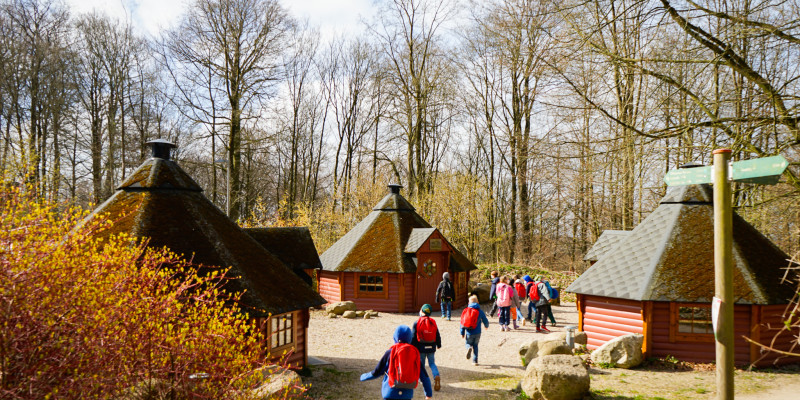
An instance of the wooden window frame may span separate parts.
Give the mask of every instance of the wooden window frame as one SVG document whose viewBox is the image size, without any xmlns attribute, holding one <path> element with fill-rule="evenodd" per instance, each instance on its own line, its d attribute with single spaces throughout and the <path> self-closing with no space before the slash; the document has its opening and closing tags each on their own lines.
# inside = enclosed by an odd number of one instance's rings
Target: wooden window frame
<svg viewBox="0 0 800 400">
<path fill-rule="evenodd" d="M 388 278 L 386 273 L 376 273 L 372 274 L 368 273 L 359 273 L 355 275 L 355 289 L 356 297 L 361 298 L 386 298 L 388 291 Z M 377 277 L 381 278 L 381 291 L 361 291 L 361 277 Z"/>
<path fill-rule="evenodd" d="M 680 314 L 680 308 L 688 307 L 689 308 L 707 308 L 709 311 L 709 321 L 710 323 L 711 307 L 711 303 L 682 303 L 670 302 L 670 314 L 669 318 L 670 328 L 670 342 L 676 342 L 680 341 L 687 342 L 714 342 L 714 336 L 713 332 L 709 333 L 694 333 L 680 332 L 679 330 Z"/>
<path fill-rule="evenodd" d="M 297 342 L 297 336 L 298 316 L 296 312 L 290 312 L 271 316 L 267 320 L 267 340 L 269 351 L 273 357 L 279 352 L 287 351 L 294 348 Z M 291 341 L 275 347 L 273 347 L 273 341 L 275 338 L 274 334 L 277 333 L 273 329 L 273 321 L 277 321 L 277 318 L 285 318 L 287 317 L 291 319 L 291 328 L 280 329 L 278 332 L 283 332 L 287 330 L 291 330 Z"/>
</svg>

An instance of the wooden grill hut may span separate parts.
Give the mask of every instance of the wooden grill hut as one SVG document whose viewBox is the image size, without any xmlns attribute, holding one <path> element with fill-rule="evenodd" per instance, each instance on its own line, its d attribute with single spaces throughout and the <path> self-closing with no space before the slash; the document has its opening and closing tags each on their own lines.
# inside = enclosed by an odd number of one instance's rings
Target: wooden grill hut
<svg viewBox="0 0 800 400">
<path fill-rule="evenodd" d="M 565 290 L 576 293 L 580 329 L 587 333 L 589 349 L 594 349 L 615 337 L 631 333 L 644 334 L 643 350 L 647 356 L 673 356 L 681 360 L 693 362 L 712 362 L 716 359 L 710 307 L 714 294 L 713 195 L 709 185 L 690 185 L 670 188 L 658 207 L 613 249 L 602 257 Z M 768 343 L 783 326 L 783 314 L 796 289 L 796 282 L 782 281 L 789 257 L 741 217 L 734 213 L 733 224 L 735 361 L 737 365 L 754 364 L 758 366 L 798 362 L 798 357 L 782 357 L 774 352 L 764 354 L 759 346 L 746 341 L 742 336 Z M 788 350 L 798 334 L 796 330 L 778 335 L 773 346 L 780 350 Z"/>
<path fill-rule="evenodd" d="M 319 292 L 329 302 L 349 300 L 355 302 L 358 308 L 387 312 L 414 312 L 424 304 L 430 304 L 437 311 L 440 307 L 435 301 L 435 292 L 444 272 L 449 272 L 456 292 L 454 308 L 466 305 L 468 273 L 477 267 L 443 236 L 439 230 L 433 227 L 415 212 L 415 208 L 400 194 L 401 185 L 389 185 L 390 192 L 376 205 L 371 213 L 321 255 L 323 269 L 319 275 Z"/>
<path fill-rule="evenodd" d="M 250 318 L 254 319 L 267 338 L 265 346 L 272 360 L 277 360 L 289 353 L 288 364 L 293 367 L 304 367 L 307 362 L 307 332 L 309 320 L 309 308 L 326 303 L 312 288 L 217 208 L 203 195 L 200 186 L 170 158 L 171 143 L 161 140 L 147 142 L 152 146 L 153 156 L 147 160 L 124 182 L 109 199 L 95 209 L 87 218 L 93 218 L 100 214 L 108 214 L 115 222 L 109 230 L 102 232 L 103 236 L 126 233 L 136 238 L 149 239 L 148 246 L 159 248 L 165 247 L 197 264 L 208 266 L 230 267 L 229 276 L 237 277 L 224 285 L 228 292 L 244 292 L 240 305 Z"/>
</svg>

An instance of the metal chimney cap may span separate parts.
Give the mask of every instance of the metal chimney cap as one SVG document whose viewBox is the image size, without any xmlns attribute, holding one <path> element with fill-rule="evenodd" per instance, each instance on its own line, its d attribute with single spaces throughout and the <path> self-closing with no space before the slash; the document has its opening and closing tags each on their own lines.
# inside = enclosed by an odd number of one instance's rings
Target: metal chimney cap
<svg viewBox="0 0 800 400">
<path fill-rule="evenodd" d="M 400 193 L 400 189 L 404 187 L 403 186 L 399 184 L 389 184 L 388 186 L 390 190 L 390 193 L 394 194 L 398 194 Z"/>
<path fill-rule="evenodd" d="M 691 162 L 678 166 L 678 169 L 686 169 L 693 168 L 704 167 L 705 165 L 699 162 L 693 162 L 695 161 Z"/>
<path fill-rule="evenodd" d="M 168 141 L 164 139 L 154 139 L 145 143 L 151 146 L 152 153 L 152 157 L 157 158 L 161 158 L 166 160 L 170 160 L 170 150 L 177 147 L 175 144 Z"/>
</svg>

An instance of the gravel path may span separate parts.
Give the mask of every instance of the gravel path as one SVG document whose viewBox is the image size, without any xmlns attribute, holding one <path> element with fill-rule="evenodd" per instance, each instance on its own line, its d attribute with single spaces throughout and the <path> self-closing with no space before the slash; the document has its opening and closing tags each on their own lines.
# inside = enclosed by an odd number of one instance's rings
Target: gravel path
<svg viewBox="0 0 800 400">
<path fill-rule="evenodd" d="M 380 379 L 361 382 L 357 379 L 361 373 L 371 371 L 385 351 L 393 344 L 391 337 L 396 327 L 401 324 L 411 325 L 417 320 L 417 314 L 399 314 L 381 313 L 378 318 L 349 320 L 340 318 L 330 319 L 324 311 L 311 312 L 309 335 L 309 355 L 329 362 L 333 365 L 312 367 L 313 376 L 303 381 L 311 384 L 309 395 L 314 398 L 341 399 L 375 398 L 380 396 Z M 518 353 L 519 345 L 543 334 L 537 334 L 531 324 L 509 332 L 501 332 L 496 318 L 490 318 L 490 327 L 483 330 L 479 347 L 479 365 L 475 366 L 465 358 L 466 352 L 464 341 L 459 334 L 460 310 L 454 310 L 452 321 L 441 320 L 438 312 L 433 312 L 442 336 L 443 345 L 436 353 L 436 363 L 442 378 L 442 390 L 434 393 L 434 398 L 449 399 L 484 399 L 488 398 L 513 399 L 517 396 L 509 391 L 515 387 L 524 372 Z M 558 326 L 550 330 L 557 332 L 563 331 L 565 325 L 577 325 L 578 314 L 574 303 L 566 303 L 552 307 Z M 425 398 L 420 385 L 413 398 Z"/>
</svg>

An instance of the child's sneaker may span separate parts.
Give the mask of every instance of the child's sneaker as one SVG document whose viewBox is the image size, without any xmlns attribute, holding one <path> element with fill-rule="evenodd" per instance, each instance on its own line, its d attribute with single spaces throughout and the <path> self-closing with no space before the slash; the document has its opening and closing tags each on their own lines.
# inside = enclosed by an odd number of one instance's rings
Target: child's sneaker
<svg viewBox="0 0 800 400">
<path fill-rule="evenodd" d="M 434 385 L 434 389 L 435 391 L 439 391 L 441 388 L 440 380 L 440 376 L 435 376 L 434 378 L 435 382 Z"/>
<path fill-rule="evenodd" d="M 550 330 L 545 327 L 543 327 L 540 329 L 546 333 L 550 333 Z"/>
<path fill-rule="evenodd" d="M 466 354 L 466 358 L 468 361 L 471 357 L 472 353 L 472 347 L 469 347 Z"/>
<path fill-rule="evenodd" d="M 479 365 L 477 361 L 473 361 L 473 366 L 478 366 Z"/>
<path fill-rule="evenodd" d="M 538 328 L 536 330 L 537 333 L 543 333 L 544 331 L 542 329 Z"/>
</svg>

